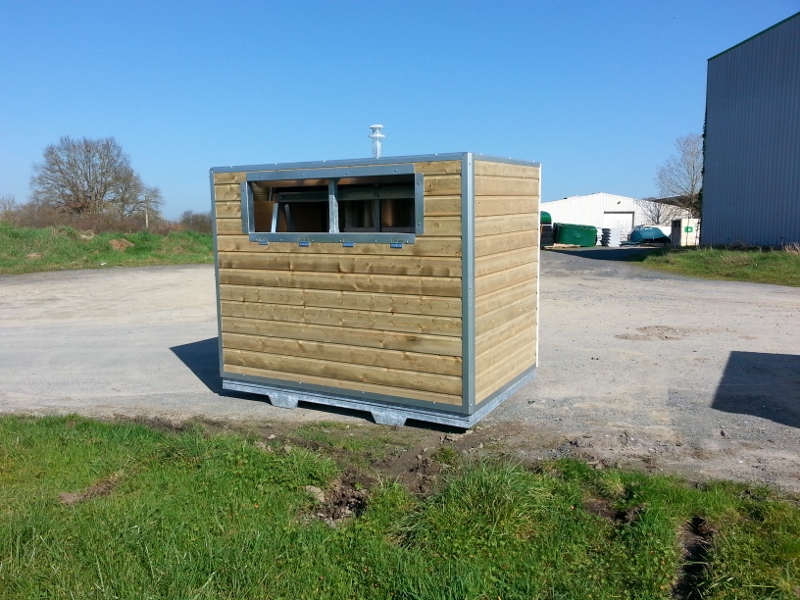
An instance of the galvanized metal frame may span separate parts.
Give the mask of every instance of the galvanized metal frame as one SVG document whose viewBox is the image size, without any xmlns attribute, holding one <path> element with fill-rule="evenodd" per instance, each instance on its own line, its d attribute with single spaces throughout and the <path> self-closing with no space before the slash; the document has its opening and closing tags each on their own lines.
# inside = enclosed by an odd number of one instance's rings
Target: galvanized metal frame
<svg viewBox="0 0 800 600">
<path fill-rule="evenodd" d="M 304 401 L 370 412 L 377 423 L 403 424 L 406 418 L 459 427 L 469 428 L 535 377 L 536 364 L 476 405 L 475 307 L 474 162 L 478 160 L 509 164 L 540 167 L 540 163 L 468 153 L 458 153 L 356 160 L 212 168 L 210 175 L 216 277 L 219 362 L 223 389 L 269 396 L 274 405 L 292 407 L 299 401 Z M 288 173 L 302 168 L 306 176 L 301 178 L 337 178 L 330 168 L 319 169 L 321 164 L 332 167 L 347 167 L 347 176 L 358 176 L 352 171 L 357 167 L 368 167 L 371 175 L 378 174 L 371 167 L 395 165 L 408 162 L 438 162 L 460 160 L 462 167 L 462 405 L 455 405 L 335 388 L 304 383 L 227 373 L 224 369 L 218 243 L 214 181 L 214 174 L 230 172 L 262 171 L 251 175 L 271 175 L 260 180 L 298 179 Z M 322 234 L 327 242 L 356 240 L 362 243 L 373 243 L 361 237 L 375 238 L 376 234 L 356 233 L 350 234 Z M 243 184 L 242 209 L 252 206 L 252 192 L 245 193 L 251 172 Z M 313 240 L 312 235 L 297 233 L 289 241 Z M 414 174 L 420 177 L 418 184 L 422 192 L 419 202 L 424 202 L 424 187 L 420 174 Z M 423 206 L 417 206 L 416 217 L 424 221 Z M 388 238 L 397 239 L 401 234 L 379 234 Z M 402 173 L 400 170 L 384 174 Z M 250 220 L 253 213 L 250 207 Z"/>
<path fill-rule="evenodd" d="M 475 160 L 485 160 L 493 162 L 525 166 L 539 166 L 540 162 L 532 161 L 527 161 L 489 155 L 462 152 L 437 154 L 397 156 L 376 159 L 372 158 L 363 159 L 320 161 L 289 163 L 268 163 L 264 164 L 220 167 L 211 168 L 211 174 L 224 173 L 234 173 L 254 171 L 269 171 L 307 169 L 325 169 L 337 167 L 383 166 L 422 162 L 435 162 L 461 160 L 467 154 L 471 154 Z"/>
<path fill-rule="evenodd" d="M 217 309 L 218 353 L 219 372 L 224 382 L 224 364 L 222 340 L 222 321 L 221 298 L 219 255 L 217 223 L 216 197 L 214 175 L 214 169 L 210 169 L 210 189 L 213 244 Z"/>
<path fill-rule="evenodd" d="M 461 211 L 462 229 L 462 391 L 463 409 L 466 414 L 470 414 L 474 411 L 476 374 L 475 363 L 475 244 L 474 227 L 474 161 L 472 153 L 467 153 L 462 157 L 461 180 L 462 207 Z"/>
<path fill-rule="evenodd" d="M 414 172 L 414 164 L 397 164 L 395 165 L 367 165 L 325 168 L 288 168 L 284 165 L 277 169 L 248 172 L 245 181 L 240 184 L 243 232 L 248 234 L 250 241 L 265 244 L 272 242 L 344 243 L 342 242 L 367 243 L 414 244 L 417 235 L 424 234 L 424 175 Z M 338 232 L 338 222 L 331 221 L 330 232 L 259 232 L 255 230 L 253 195 L 250 182 L 313 179 L 326 179 L 329 183 L 329 214 L 332 220 L 334 213 L 338 214 L 336 207 L 336 182 L 343 177 L 387 176 L 385 175 L 414 175 L 415 229 L 414 233 L 397 232 Z"/>
<path fill-rule="evenodd" d="M 253 380 L 239 381 L 223 380 L 223 388 L 227 390 L 268 396 L 272 405 L 284 408 L 296 408 L 299 402 L 308 402 L 367 412 L 371 413 L 375 422 L 379 424 L 400 426 L 404 425 L 407 419 L 417 420 L 467 429 L 471 427 L 512 394 L 516 392 L 517 388 L 510 390 L 501 396 L 497 396 L 491 404 L 486 404 L 478 411 L 471 415 L 467 415 L 411 405 L 401 405 L 391 402 L 382 402 L 369 398 L 356 398 L 347 395 L 340 390 L 326 390 L 319 394 L 305 388 L 301 390 L 275 385 L 262 384 Z"/>
</svg>

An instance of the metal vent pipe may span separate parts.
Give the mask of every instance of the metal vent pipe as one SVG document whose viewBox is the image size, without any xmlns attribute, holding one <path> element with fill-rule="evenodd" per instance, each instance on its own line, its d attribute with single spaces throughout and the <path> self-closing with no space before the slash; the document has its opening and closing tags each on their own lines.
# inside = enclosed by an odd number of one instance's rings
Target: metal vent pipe
<svg viewBox="0 0 800 600">
<path fill-rule="evenodd" d="M 386 137 L 381 131 L 384 126 L 380 124 L 370 125 L 372 132 L 367 136 L 373 140 L 373 158 L 381 158 L 381 140 Z"/>
</svg>

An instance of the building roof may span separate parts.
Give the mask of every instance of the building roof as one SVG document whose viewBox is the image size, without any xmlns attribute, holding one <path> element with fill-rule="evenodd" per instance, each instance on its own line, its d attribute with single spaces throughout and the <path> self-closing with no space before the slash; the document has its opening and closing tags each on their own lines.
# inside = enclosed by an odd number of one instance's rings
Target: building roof
<svg viewBox="0 0 800 600">
<path fill-rule="evenodd" d="M 793 19 L 800 17 L 800 12 L 799 12 L 783 20 L 748 38 L 723 51 L 709 58 L 708 61 L 713 60 L 751 41 L 776 28 Z"/>
</svg>

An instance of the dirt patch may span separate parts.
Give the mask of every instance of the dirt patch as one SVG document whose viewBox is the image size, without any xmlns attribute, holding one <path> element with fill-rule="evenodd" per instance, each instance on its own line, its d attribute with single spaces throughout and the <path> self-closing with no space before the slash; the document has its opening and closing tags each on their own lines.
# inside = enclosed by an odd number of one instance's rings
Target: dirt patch
<svg viewBox="0 0 800 600">
<path fill-rule="evenodd" d="M 28 254 L 27 253 L 26 258 L 33 260 L 37 260 L 41 258 L 42 258 L 42 254 L 37 252 L 32 252 Z"/>
<path fill-rule="evenodd" d="M 585 500 L 582 506 L 584 511 L 609 521 L 614 521 L 618 520 L 619 511 L 614 509 L 609 501 L 602 499 L 593 498 Z"/>
<path fill-rule="evenodd" d="M 325 491 L 315 486 L 306 486 L 305 490 L 314 500 L 317 504 L 313 515 L 333 527 L 343 520 L 351 518 L 358 518 L 366 510 L 369 496 L 369 490 L 379 482 L 374 478 L 350 468 Z"/>
<path fill-rule="evenodd" d="M 100 480 L 88 487 L 85 491 L 77 493 L 66 492 L 59 494 L 59 499 L 65 506 L 70 506 L 91 500 L 95 498 L 108 496 L 112 493 L 119 483 L 123 473 L 116 473 Z"/>
<path fill-rule="evenodd" d="M 616 338 L 625 340 L 640 341 L 671 340 L 680 340 L 687 336 L 690 331 L 677 328 L 659 325 L 635 328 L 638 334 L 619 334 L 615 335 Z"/>
<path fill-rule="evenodd" d="M 646 508 L 646 504 L 639 504 L 624 510 L 618 510 L 614 508 L 609 500 L 598 498 L 592 498 L 585 500 L 581 507 L 585 511 L 615 524 L 628 525 L 632 525 L 638 520 L 641 514 Z"/>
<path fill-rule="evenodd" d="M 108 242 L 112 250 L 116 251 L 123 252 L 128 248 L 135 246 L 133 243 L 123 238 L 119 239 L 113 239 Z"/>
<path fill-rule="evenodd" d="M 712 547 L 713 536 L 717 532 L 702 518 L 696 515 L 680 529 L 679 534 L 682 550 L 682 560 L 683 566 L 672 589 L 672 599 L 677 600 L 698 600 L 703 597 L 702 586 L 705 579 L 708 556 Z"/>
</svg>

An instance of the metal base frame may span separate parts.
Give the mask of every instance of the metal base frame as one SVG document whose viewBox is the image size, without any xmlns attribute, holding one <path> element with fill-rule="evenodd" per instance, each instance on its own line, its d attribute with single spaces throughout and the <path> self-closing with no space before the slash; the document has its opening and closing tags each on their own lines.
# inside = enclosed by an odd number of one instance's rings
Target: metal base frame
<svg viewBox="0 0 800 600">
<path fill-rule="evenodd" d="M 259 383 L 227 379 L 222 379 L 222 388 L 227 390 L 268 396 L 271 404 L 277 407 L 291 409 L 297 408 L 299 401 L 369 412 L 376 423 L 384 425 L 401 426 L 409 419 L 466 429 L 470 428 L 519 390 L 523 386 L 535 378 L 535 369 L 531 369 L 502 389 L 493 397 L 481 404 L 479 409 L 471 415 L 464 415 L 426 408 L 384 403 L 371 400 L 359 399 L 332 393 L 319 393 L 302 391 Z"/>
</svg>

